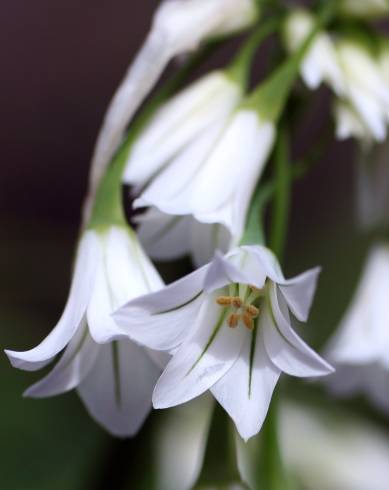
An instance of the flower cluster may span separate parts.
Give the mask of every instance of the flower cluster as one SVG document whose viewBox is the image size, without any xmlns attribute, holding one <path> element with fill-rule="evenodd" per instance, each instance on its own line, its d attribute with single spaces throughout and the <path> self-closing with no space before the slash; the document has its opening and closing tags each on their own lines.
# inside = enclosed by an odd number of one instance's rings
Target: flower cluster
<svg viewBox="0 0 389 490">
<path fill-rule="evenodd" d="M 30 372 L 57 361 L 49 373 L 25 392 L 28 397 L 47 397 L 76 389 L 91 416 L 115 436 L 126 437 L 137 434 L 151 408 L 166 409 L 187 403 L 209 392 L 232 420 L 241 438 L 246 441 L 257 434 L 264 424 L 275 388 L 282 373 L 299 378 L 329 376 L 327 381 L 333 393 L 365 392 L 375 402 L 389 410 L 389 398 L 385 390 L 389 370 L 386 298 L 389 292 L 389 246 L 382 244 L 373 249 L 354 302 L 324 355 L 338 372 L 297 334 L 298 322 L 307 322 L 316 289 L 319 267 L 286 280 L 281 265 L 292 180 L 298 175 L 289 142 L 295 115 L 294 87 L 300 74 L 308 87 L 314 91 L 324 82 L 335 94 L 336 137 L 357 137 L 363 153 L 386 138 L 389 119 L 389 42 L 380 34 L 374 34 L 375 50 L 360 36 L 351 35 L 342 24 L 349 16 L 359 18 L 367 12 L 374 17 L 388 13 L 386 1 L 347 2 L 321 2 L 316 12 L 290 7 L 278 18 L 276 13 L 282 6 L 264 12 L 260 19 L 260 2 L 252 0 L 168 0 L 157 9 L 148 36 L 109 106 L 92 158 L 90 180 L 68 301 L 57 325 L 38 346 L 25 352 L 5 351 L 13 366 Z M 148 97 L 171 58 L 195 51 L 210 41 L 230 36 L 252 29 L 229 65 L 213 70 L 188 84 L 185 67 L 154 97 Z M 259 47 L 272 33 L 280 36 L 290 52 L 283 60 L 277 55 L 260 83 L 255 81 L 254 59 Z M 366 221 L 381 223 L 386 184 L 361 182 Z M 191 258 L 192 272 L 166 286 L 153 261 L 170 261 L 185 256 Z M 274 207 L 269 217 L 267 205 L 270 199 Z M 125 207 L 131 207 L 131 226 Z M 123 186 L 129 189 L 123 202 Z M 132 118 L 144 102 L 138 117 Z"/>
</svg>

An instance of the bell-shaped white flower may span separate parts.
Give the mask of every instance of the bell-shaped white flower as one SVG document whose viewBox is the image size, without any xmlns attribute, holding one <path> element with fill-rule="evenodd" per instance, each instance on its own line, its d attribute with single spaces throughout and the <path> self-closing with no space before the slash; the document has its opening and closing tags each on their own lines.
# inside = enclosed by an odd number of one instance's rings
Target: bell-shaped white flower
<svg viewBox="0 0 389 490">
<path fill-rule="evenodd" d="M 321 376 L 332 372 L 332 368 L 303 342 L 292 328 L 289 311 L 299 320 L 306 321 L 314 292 L 318 269 L 311 270 L 291 280 L 285 279 L 273 254 L 266 248 L 259 246 L 243 246 L 235 249 L 225 256 L 217 255 L 211 263 L 160 291 L 131 301 L 114 314 L 114 318 L 123 331 L 133 340 L 152 349 L 166 351 L 174 355 L 157 383 L 153 396 L 154 408 L 166 408 L 184 403 L 209 390 L 231 416 L 243 438 L 248 439 L 259 431 L 267 412 L 273 390 L 282 371 L 298 377 Z"/>
<path fill-rule="evenodd" d="M 367 141 L 373 138 L 378 141 L 384 141 L 386 134 L 386 128 L 389 118 L 389 85 L 383 73 L 379 58 L 372 53 L 361 41 L 349 38 L 332 39 L 328 33 L 319 32 L 304 60 L 301 70 L 305 82 L 312 89 L 316 88 L 323 82 L 327 83 L 346 104 L 336 108 L 335 114 L 337 118 L 337 136 L 342 137 L 352 135 L 360 138 L 363 131 L 363 140 Z M 290 15 L 286 23 L 286 44 L 291 51 L 296 50 L 301 43 L 300 39 L 314 26 L 315 18 L 308 11 L 298 10 Z"/>
<path fill-rule="evenodd" d="M 359 392 L 364 392 L 374 403 L 383 408 L 389 409 L 389 394 L 386 388 L 389 378 L 389 330 L 387 326 L 387 306 L 389 290 L 389 249 L 387 245 L 382 244 L 375 247 L 371 252 L 369 256 L 353 301 L 344 318 L 338 330 L 332 338 L 326 351 L 326 357 L 338 367 L 336 373 L 327 379 L 334 392 L 347 396 Z"/>
<path fill-rule="evenodd" d="M 347 15 L 352 16 L 364 18 L 369 17 L 377 17 L 384 16 L 389 14 L 389 4 L 387 0 L 339 0 L 339 4 L 338 7 L 341 12 Z"/>
<path fill-rule="evenodd" d="M 69 297 L 61 318 L 50 334 L 35 348 L 24 352 L 6 351 L 13 366 L 25 370 L 37 370 L 51 362 L 57 354 L 64 350 L 62 356 L 50 373 L 26 391 L 25 396 L 42 397 L 56 395 L 76 388 L 90 414 L 111 433 L 118 436 L 130 436 L 137 432 L 151 408 L 151 393 L 161 371 L 157 365 L 160 356 L 137 345 L 120 335 L 110 313 L 127 300 L 162 287 L 162 281 L 144 253 L 132 232 L 124 227 L 112 226 L 99 230 L 90 229 L 84 232 L 79 245 Z"/>
<path fill-rule="evenodd" d="M 215 143 L 223 126 L 241 101 L 243 96 L 243 88 L 241 82 L 232 75 L 230 70 L 213 72 L 205 76 L 182 91 L 162 106 L 156 113 L 132 147 L 123 178 L 125 182 L 134 186 L 138 189 L 143 188 L 155 174 L 159 172 L 169 163 L 177 159 L 176 166 L 182 166 L 181 173 L 189 164 L 183 159 L 188 159 L 193 152 L 183 154 L 180 160 L 176 157 L 185 149 L 189 152 L 197 138 L 204 140 L 202 144 L 196 145 L 196 154 L 206 154 Z"/>
<path fill-rule="evenodd" d="M 139 217 L 139 234 L 148 253 L 155 259 L 170 259 L 191 251 L 197 265 L 202 265 L 212 258 L 215 248 L 226 250 L 240 239 L 244 229 L 247 211 L 253 192 L 274 142 L 275 132 L 274 123 L 261 117 L 260 112 L 249 107 L 238 108 L 243 99 L 242 81 L 231 75 L 232 70 L 213 73 L 203 78 L 176 96 L 159 110 L 136 142 L 127 163 L 124 181 L 135 187 L 137 193 L 143 189 L 139 197 L 134 203 L 134 207 L 150 207 L 150 211 Z"/>
<path fill-rule="evenodd" d="M 169 61 L 174 57 L 183 53 L 194 50 L 203 42 L 211 38 L 235 32 L 247 27 L 253 23 L 258 15 L 257 0 L 170 0 L 162 3 L 155 13 L 151 29 L 144 43 L 116 92 L 107 110 L 104 121 L 97 140 L 92 161 L 90 181 L 91 194 L 94 194 L 107 165 L 113 156 L 123 138 L 124 132 L 129 122 L 159 78 Z M 86 204 L 85 216 L 89 216 L 92 198 Z"/>
</svg>

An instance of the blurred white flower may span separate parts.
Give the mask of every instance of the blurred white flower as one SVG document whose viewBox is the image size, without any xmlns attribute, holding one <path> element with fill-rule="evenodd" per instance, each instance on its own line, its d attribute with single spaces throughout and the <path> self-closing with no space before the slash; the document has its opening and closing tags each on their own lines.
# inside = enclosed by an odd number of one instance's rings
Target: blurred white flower
<svg viewBox="0 0 389 490">
<path fill-rule="evenodd" d="M 352 105 L 340 99 L 337 99 L 334 104 L 334 113 L 336 124 L 336 136 L 339 140 L 343 140 L 354 137 L 358 139 L 366 148 L 370 148 L 374 140 L 374 136 L 357 112 L 355 110 Z"/>
<path fill-rule="evenodd" d="M 344 89 L 344 79 L 343 74 L 338 62 L 335 46 L 329 34 L 322 31 L 317 33 L 308 50 L 300 67 L 301 75 L 306 85 L 312 90 L 316 89 L 324 82 L 331 86 L 336 93 L 341 93 Z M 301 45 L 306 37 L 315 25 L 315 16 L 306 10 L 298 8 L 292 11 L 286 19 L 284 30 L 284 41 L 288 50 L 295 52 Z"/>
<path fill-rule="evenodd" d="M 328 385 L 337 395 L 349 396 L 362 391 L 374 403 L 384 409 L 389 410 L 389 393 L 387 389 L 389 382 L 389 330 L 387 326 L 387 309 L 389 289 L 389 246 L 380 243 L 370 253 L 358 287 L 353 300 L 338 330 L 330 341 L 325 355 L 337 368 L 337 372 L 328 378 Z"/>
<path fill-rule="evenodd" d="M 157 366 L 160 356 L 136 345 L 120 334 L 111 316 L 111 312 L 130 298 L 161 288 L 163 283 L 130 230 L 123 227 L 112 226 L 104 229 L 85 231 L 80 241 L 69 297 L 61 319 L 49 335 L 34 349 L 25 352 L 5 351 L 13 366 L 25 370 L 37 370 L 51 362 L 57 354 L 64 350 L 62 357 L 49 374 L 26 391 L 25 396 L 42 397 L 56 395 L 76 388 L 91 415 L 111 433 L 118 436 L 129 436 L 137 432 L 151 408 L 151 394 L 161 370 Z"/>
<path fill-rule="evenodd" d="M 300 339 L 291 327 L 289 309 L 298 320 L 306 321 L 313 296 L 318 272 L 317 268 L 290 280 L 285 280 L 275 256 L 266 248 L 259 246 L 247 246 L 234 249 L 224 259 L 220 254 L 209 264 L 158 292 L 131 301 L 113 315 L 122 330 L 133 340 L 152 349 L 170 352 L 173 356 L 160 378 L 153 393 L 153 404 L 155 408 L 166 408 L 184 403 L 209 390 L 230 415 L 243 438 L 248 439 L 259 431 L 267 412 L 273 390 L 282 371 L 300 377 L 327 375 L 333 369 Z"/>
<path fill-rule="evenodd" d="M 340 0 L 338 8 L 343 13 L 348 15 L 353 16 L 364 18 L 369 17 L 377 17 L 384 16 L 389 14 L 389 4 L 387 0 Z"/>
<path fill-rule="evenodd" d="M 380 141 L 385 140 L 389 115 L 389 84 L 382 67 L 383 61 L 376 56 L 359 40 L 348 38 L 333 39 L 328 33 L 320 32 L 316 37 L 302 65 L 301 71 L 305 83 L 312 89 L 316 88 L 323 82 L 327 83 L 342 101 L 342 105 L 337 107 L 335 113 L 337 120 L 337 136 L 341 138 L 352 135 L 365 141 L 375 140 Z M 299 10 L 290 14 L 286 24 L 286 46 L 292 51 L 298 48 L 302 38 L 310 31 L 316 19 L 308 11 Z"/>
<path fill-rule="evenodd" d="M 211 38 L 234 32 L 247 27 L 254 22 L 258 14 L 257 2 L 252 0 L 170 0 L 162 3 L 155 13 L 151 29 L 144 43 L 116 92 L 109 106 L 97 140 L 92 161 L 90 180 L 90 195 L 94 194 L 105 169 L 121 142 L 126 128 L 131 119 L 157 81 L 170 60 L 180 54 L 197 49 L 200 43 Z M 87 202 L 84 214 L 87 218 L 91 209 L 92 198 Z"/>
</svg>

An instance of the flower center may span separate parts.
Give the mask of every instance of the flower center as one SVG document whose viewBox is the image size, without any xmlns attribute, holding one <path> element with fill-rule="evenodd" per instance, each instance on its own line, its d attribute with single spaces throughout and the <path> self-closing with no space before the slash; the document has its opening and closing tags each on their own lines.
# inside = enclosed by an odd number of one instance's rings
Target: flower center
<svg viewBox="0 0 389 490">
<path fill-rule="evenodd" d="M 227 319 L 227 323 L 230 328 L 236 328 L 241 323 L 249 330 L 253 330 L 254 326 L 254 319 L 257 318 L 260 312 L 258 305 L 255 304 L 260 297 L 264 294 L 263 290 L 251 285 L 232 284 L 230 287 L 230 294 L 218 296 L 216 299 L 217 304 L 230 310 Z"/>
</svg>

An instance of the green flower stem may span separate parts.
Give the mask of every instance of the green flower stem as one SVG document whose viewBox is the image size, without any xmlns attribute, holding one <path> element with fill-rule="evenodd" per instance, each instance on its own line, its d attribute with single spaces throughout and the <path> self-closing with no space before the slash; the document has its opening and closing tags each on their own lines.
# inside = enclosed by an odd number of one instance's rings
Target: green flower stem
<svg viewBox="0 0 389 490">
<path fill-rule="evenodd" d="M 94 206 L 87 228 L 92 228 L 109 226 L 113 224 L 120 225 L 127 225 L 122 200 L 122 187 L 121 182 L 126 163 L 133 144 L 160 105 L 180 87 L 194 68 L 201 63 L 217 47 L 218 43 L 214 43 L 201 50 L 188 61 L 161 89 L 145 106 L 143 110 L 130 126 L 128 133 L 126 137 L 107 168 L 106 172 L 97 190 Z"/>
<path fill-rule="evenodd" d="M 254 56 L 257 50 L 266 38 L 276 31 L 280 24 L 280 19 L 276 17 L 272 17 L 259 26 L 249 37 L 231 63 L 227 70 L 228 75 L 234 80 L 241 84 L 242 87 L 247 88 L 250 76 L 250 71 Z"/>
<path fill-rule="evenodd" d="M 274 194 L 275 188 L 274 182 L 271 181 L 264 184 L 259 183 L 253 197 L 248 214 L 248 217 L 243 238 L 240 243 L 240 245 L 251 245 L 255 244 L 266 245 L 263 219 L 264 215 L 264 211 L 266 206 Z"/>
<path fill-rule="evenodd" d="M 331 20 L 334 13 L 334 0 L 327 0 L 327 2 L 317 16 L 317 21 L 315 26 L 297 51 L 291 56 L 249 95 L 242 105 L 243 108 L 256 109 L 260 117 L 265 120 L 273 122 L 277 122 L 281 116 L 288 98 L 289 94 L 298 75 L 301 63 L 317 33 Z"/>
</svg>

